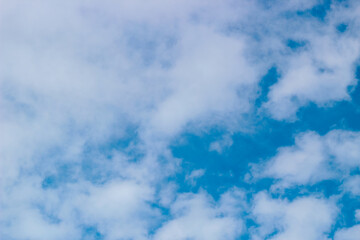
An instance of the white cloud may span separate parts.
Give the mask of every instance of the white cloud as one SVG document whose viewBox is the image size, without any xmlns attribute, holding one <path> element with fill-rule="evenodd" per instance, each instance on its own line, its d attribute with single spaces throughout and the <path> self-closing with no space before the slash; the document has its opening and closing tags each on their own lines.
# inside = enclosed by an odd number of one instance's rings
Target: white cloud
<svg viewBox="0 0 360 240">
<path fill-rule="evenodd" d="M 355 168 L 360 166 L 360 132 L 343 131 L 339 130 L 333 130 L 326 135 L 324 140 L 329 152 L 334 157 L 341 168 Z"/>
<path fill-rule="evenodd" d="M 355 219 L 358 221 L 360 221 L 360 209 L 357 209 L 355 212 Z"/>
<path fill-rule="evenodd" d="M 278 154 L 269 162 L 265 168 L 264 176 L 269 176 L 284 180 L 284 184 L 302 184 L 313 183 L 331 177 L 326 162 L 326 156 L 324 152 L 325 151 L 320 138 L 317 134 L 310 132 L 296 138 L 295 146 L 280 148 Z"/>
<path fill-rule="evenodd" d="M 156 233 L 154 238 L 159 240 L 164 239 L 192 239 L 196 240 L 205 239 L 213 240 L 222 239 L 236 239 L 241 233 L 243 226 L 242 221 L 238 218 L 236 216 L 241 209 L 238 203 L 244 200 L 238 197 L 243 197 L 239 191 L 236 189 L 223 195 L 219 203 L 214 203 L 210 197 L 204 193 L 194 194 L 181 194 L 171 207 L 171 213 L 174 218 L 163 225 Z"/>
<path fill-rule="evenodd" d="M 356 176 L 351 176 L 347 178 L 344 182 L 342 186 L 342 188 L 344 191 L 352 193 L 355 196 L 360 196 L 360 176 L 358 175 L 354 175 Z"/>
<path fill-rule="evenodd" d="M 179 160 L 174 158 L 167 148 L 168 139 L 179 133 L 191 120 L 199 126 L 221 123 L 225 115 L 238 115 L 249 110 L 248 99 L 252 93 L 238 95 L 238 89 L 245 87 L 256 87 L 256 77 L 243 52 L 245 40 L 238 40 L 224 34 L 218 27 L 233 17 L 234 9 L 221 1 L 207 2 L 181 2 L 157 1 L 150 3 L 139 1 L 125 2 L 105 1 L 101 3 L 74 1 L 66 3 L 61 1 L 49 3 L 41 1 L 2 1 L 0 13 L 1 56 L 0 61 L 1 110 L 0 127 L 2 134 L 0 145 L 1 197 L 1 219 L 0 236 L 20 239 L 26 236 L 32 239 L 80 239 L 81 225 L 95 225 L 106 239 L 130 238 L 146 239 L 152 225 L 158 222 L 158 214 L 150 205 L 160 199 L 163 206 L 168 206 L 173 200 L 176 188 L 161 181 L 177 170 Z M 49 175 L 60 176 L 63 165 L 72 172 L 58 181 L 60 186 L 47 189 L 41 187 L 42 180 Z M 109 153 L 101 153 L 101 147 L 115 140 L 131 137 L 129 148 L 116 147 Z M 49 206 L 45 213 L 38 213 L 38 208 Z M 44 216 L 49 212 L 60 224 Z M 35 178 L 33 185 L 26 184 L 27 178 Z M 231 218 L 225 218 L 219 223 L 236 221 Z M 100 149 L 92 149 L 91 155 L 87 153 L 89 146 Z M 160 188 L 161 196 L 156 196 L 156 188 Z M 215 113 L 220 118 L 207 119 Z M 196 15 L 200 18 L 198 22 L 191 18 Z M 27 215 L 19 220 L 18 215 Z"/>
<path fill-rule="evenodd" d="M 259 223 L 260 227 L 253 229 L 252 238 L 254 239 L 264 239 L 283 240 L 287 239 L 298 240 L 304 239 L 313 240 L 326 239 L 337 214 L 337 209 L 334 203 L 329 200 L 312 197 L 313 196 L 298 198 L 290 202 L 288 200 L 274 199 L 267 194 L 263 192 L 255 196 L 252 213 L 257 223 Z"/>
<path fill-rule="evenodd" d="M 168 208 L 174 201 L 176 197 L 177 191 L 177 185 L 173 182 L 169 182 L 171 183 L 167 183 L 164 187 L 163 185 L 159 193 L 159 201 L 160 205 Z"/>
<path fill-rule="evenodd" d="M 120 181 L 107 184 L 104 186 L 94 187 L 90 186 L 86 193 L 78 196 L 74 199 L 69 199 L 69 205 L 75 204 L 72 209 L 79 211 L 83 223 L 93 226 L 97 226 L 99 232 L 105 234 L 107 239 L 111 240 L 120 239 L 147 239 L 148 230 L 151 225 L 156 223 L 157 212 L 151 209 L 148 203 L 153 201 L 153 197 L 152 189 L 147 186 L 128 181 Z"/>
<path fill-rule="evenodd" d="M 271 40 L 270 49 L 276 49 L 275 53 L 271 52 L 271 57 L 275 58 L 275 64 L 280 74 L 278 82 L 271 87 L 268 96 L 268 101 L 262 106 L 268 110 L 272 117 L 279 120 L 295 120 L 298 109 L 312 102 L 321 107 L 325 107 L 336 101 L 347 100 L 351 100 L 348 91 L 349 86 L 356 85 L 357 81 L 355 78 L 355 65 L 358 59 L 360 52 L 360 44 L 358 40 L 358 34 L 357 27 L 354 23 L 358 17 L 358 3 L 355 1 L 348 1 L 349 8 L 345 8 L 341 3 L 331 3 L 331 10 L 327 14 L 323 23 L 312 18 L 300 19 L 294 14 L 286 20 L 279 18 L 277 14 L 284 13 L 275 6 L 273 13 L 272 20 L 283 27 L 284 31 L 279 30 L 275 27 L 272 27 L 273 32 L 269 34 Z M 285 45 L 288 40 L 302 43 L 305 45 L 297 49 L 291 49 Z M 346 34 L 339 34 L 336 29 L 337 25 L 341 23 L 349 24 Z M 289 8 L 292 12 L 296 9 L 291 8 L 296 6 L 300 9 L 299 1 L 290 1 Z M 320 1 L 302 1 L 305 2 L 303 6 L 310 7 Z M 265 37 L 266 41 L 270 40 Z M 271 34 L 278 34 L 274 36 Z"/>
<path fill-rule="evenodd" d="M 191 185 L 195 185 L 198 178 L 200 178 L 205 174 L 205 170 L 203 169 L 196 169 L 198 170 L 194 170 L 189 174 L 185 176 L 185 180 L 191 184 Z"/>
<path fill-rule="evenodd" d="M 2 227 L 0 235 L 2 239 L 20 239 L 43 240 L 50 239 L 79 238 L 81 233 L 81 232 L 77 225 L 63 219 L 59 219 L 58 212 L 61 211 L 61 200 L 58 195 L 59 193 L 52 191 L 45 191 L 41 188 L 40 179 L 33 177 L 24 177 L 20 181 L 2 192 L 3 196 L 1 200 L 1 212 L 0 223 Z"/>
<path fill-rule="evenodd" d="M 229 135 L 225 135 L 222 137 L 223 138 L 219 140 L 211 143 L 209 147 L 209 151 L 215 151 L 219 153 L 220 154 L 225 150 L 232 146 L 233 142 L 232 137 Z"/>
<path fill-rule="evenodd" d="M 185 131 L 201 131 L 215 125 L 236 132 L 245 128 L 242 116 L 251 112 L 256 94 L 257 83 L 271 65 L 276 64 L 284 76 L 271 89 L 268 102 L 264 105 L 275 118 L 282 119 L 294 115 L 298 108 L 310 101 L 320 104 L 347 98 L 346 87 L 352 84 L 351 65 L 358 53 L 358 44 L 354 35 L 334 37 L 335 33 L 326 27 L 320 27 L 311 20 L 286 19 L 284 13 L 311 8 L 318 1 L 288 1 L 287 5 L 276 2 L 268 8 L 254 1 L 174 1 L 158 0 L 149 2 L 141 1 L 26 1 L 1 1 L 0 18 L 0 167 L 0 237 L 15 239 L 80 239 L 82 225 L 95 225 L 106 239 L 130 238 L 148 239 L 150 229 L 163 219 L 152 203 L 168 207 L 173 213 L 171 221 L 163 223 L 155 236 L 160 239 L 192 237 L 196 239 L 232 239 L 240 234 L 242 223 L 238 216 L 240 193 L 228 192 L 216 204 L 205 193 L 178 195 L 176 184 L 166 182 L 167 177 L 179 170 L 179 159 L 175 159 L 168 148 L 169 141 Z M 324 165 L 321 150 L 316 149 L 317 145 L 337 146 L 331 154 L 344 161 L 338 164 L 350 167 L 358 166 L 358 143 L 347 136 L 326 138 L 327 143 L 321 143 L 324 139 L 313 134 L 314 140 L 299 140 L 299 146 L 284 148 L 273 161 L 283 163 L 271 168 L 268 175 L 294 183 L 316 181 L 326 175 L 316 177 L 312 174 Z M 310 42 L 311 48 L 302 53 L 287 53 L 283 41 L 294 36 L 301 37 Z M 42 188 L 41 183 L 49 175 L 60 176 L 62 167 L 70 169 L 68 175 L 59 180 L 59 186 L 48 189 Z M 213 143 L 210 149 L 220 152 L 232 143 L 226 136 L 223 141 Z M 295 169 L 298 162 L 311 170 L 308 174 Z M 350 15 L 340 11 L 335 14 L 350 19 L 358 13 L 354 10 Z M 117 146 L 115 142 L 130 139 L 128 146 Z M 293 156 L 295 165 L 283 160 Z M 325 96 L 320 90 L 327 87 Z M 193 179 L 201 174 L 194 172 Z M 229 25 L 237 27 L 229 31 Z"/>
<path fill-rule="evenodd" d="M 258 178 L 269 177 L 281 180 L 272 188 L 280 188 L 289 187 L 295 185 L 300 185 L 313 184 L 326 179 L 332 179 L 338 177 L 340 172 L 344 179 L 351 169 L 359 168 L 360 164 L 360 154 L 359 150 L 360 142 L 360 136 L 359 132 L 355 132 L 340 130 L 333 130 L 323 136 L 313 132 L 307 132 L 297 135 L 295 139 L 295 144 L 291 146 L 279 148 L 276 155 L 263 165 L 254 165 L 254 175 Z M 348 184 L 353 185 L 350 181 Z"/>
<path fill-rule="evenodd" d="M 360 225 L 355 225 L 355 226 L 348 228 L 338 230 L 335 234 L 334 240 L 357 240 L 360 235 Z"/>
<path fill-rule="evenodd" d="M 234 39 L 221 35 L 208 27 L 195 27 L 188 27 L 181 37 L 181 41 L 179 45 L 181 53 L 174 66 L 170 71 L 170 90 L 172 94 L 167 97 L 157 107 L 150 119 L 149 125 L 147 129 L 157 136 L 170 136 L 180 132 L 188 123 L 192 123 L 205 125 L 221 123 L 226 124 L 226 116 L 237 116 L 249 110 L 249 100 L 253 92 L 242 92 L 242 96 L 238 95 L 237 90 L 255 87 L 256 80 L 256 76 L 252 67 L 245 59 L 244 52 L 245 42 L 240 39 Z M 218 115 L 218 119 L 212 117 Z"/>
<path fill-rule="evenodd" d="M 342 100 L 349 100 L 348 87 L 356 84 L 355 75 L 355 70 L 353 65 L 359 56 L 359 44 L 357 40 L 333 36 L 334 34 L 324 37 L 318 36 L 310 41 L 309 51 L 297 54 L 296 58 L 292 58 L 287 69 L 282 72 L 282 76 L 277 84 L 271 87 L 271 90 L 268 96 L 269 100 L 265 105 L 270 111 L 273 117 L 277 119 L 285 119 L 294 117 L 298 109 L 311 101 L 316 103 L 320 106 L 330 102 Z"/>
<path fill-rule="evenodd" d="M 154 193 L 152 188 L 144 184 L 137 183 L 133 181 L 114 181 L 101 185 L 95 186 L 87 182 L 79 182 L 75 184 L 67 184 L 62 187 L 53 189 L 43 189 L 39 178 L 27 178 L 23 177 L 22 181 L 15 185 L 5 192 L 6 196 L 1 202 L 2 210 L 2 214 L 0 219 L 1 225 L 7 227 L 2 229 L 1 237 L 10 236 L 16 239 L 81 239 L 82 226 L 95 226 L 100 233 L 110 240 L 131 238 L 136 239 L 148 239 L 148 229 L 159 221 L 159 212 L 151 207 L 149 203 L 154 201 Z"/>
</svg>

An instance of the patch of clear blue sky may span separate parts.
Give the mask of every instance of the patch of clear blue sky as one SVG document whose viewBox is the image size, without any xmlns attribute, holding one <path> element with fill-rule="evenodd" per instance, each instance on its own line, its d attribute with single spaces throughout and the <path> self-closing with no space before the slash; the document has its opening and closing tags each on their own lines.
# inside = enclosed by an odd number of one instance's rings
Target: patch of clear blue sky
<svg viewBox="0 0 360 240">
<path fill-rule="evenodd" d="M 322 0 L 321 3 L 308 10 L 302 11 L 298 11 L 297 14 L 301 16 L 306 16 L 315 17 L 323 21 L 325 18 L 327 14 L 327 12 L 330 8 L 332 3 L 339 2 L 344 2 L 346 1 L 337 0 L 331 1 L 333 0 Z"/>
<path fill-rule="evenodd" d="M 82 229 L 82 239 L 80 240 L 103 240 L 104 238 L 104 236 L 98 231 L 97 227 L 93 226 L 83 226 Z"/>
</svg>

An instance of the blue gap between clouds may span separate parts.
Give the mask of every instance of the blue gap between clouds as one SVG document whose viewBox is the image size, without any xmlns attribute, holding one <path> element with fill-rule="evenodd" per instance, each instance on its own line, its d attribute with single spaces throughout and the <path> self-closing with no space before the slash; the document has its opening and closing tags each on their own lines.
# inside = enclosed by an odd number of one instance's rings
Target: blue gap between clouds
<svg viewBox="0 0 360 240">
<path fill-rule="evenodd" d="M 294 136 L 299 133 L 307 131 L 315 131 L 322 135 L 334 129 L 360 130 L 360 113 L 359 109 L 360 103 L 360 87 L 357 86 L 351 94 L 353 102 L 343 101 L 338 103 L 334 103 L 332 107 L 319 107 L 314 104 L 310 104 L 306 107 L 299 110 L 298 115 L 299 120 L 294 122 L 276 121 L 266 117 L 255 120 L 256 124 L 256 132 L 251 134 L 245 133 L 236 133 L 233 137 L 233 146 L 222 154 L 209 151 L 209 146 L 212 142 L 220 139 L 224 132 L 220 130 L 214 129 L 202 136 L 191 134 L 185 134 L 182 138 L 186 139 L 186 143 L 178 145 L 174 144 L 172 148 L 174 156 L 183 159 L 183 173 L 177 176 L 179 182 L 183 182 L 186 174 L 189 174 L 192 170 L 205 168 L 206 172 L 204 177 L 198 180 L 199 184 L 196 186 L 181 185 L 182 191 L 197 191 L 199 186 L 207 190 L 215 197 L 222 193 L 222 190 L 234 185 L 249 188 L 249 186 L 242 180 L 244 176 L 249 170 L 248 163 L 258 163 L 269 158 L 274 155 L 279 147 L 291 145 L 294 143 Z M 266 96 L 271 85 L 277 82 L 278 75 L 275 68 L 271 68 L 260 84 L 262 90 L 260 95 L 256 102 L 257 107 L 260 107 L 262 102 L 267 100 Z M 260 190 L 269 186 L 269 182 L 262 184 L 253 190 Z"/>
<path fill-rule="evenodd" d="M 103 240 L 104 238 L 104 237 L 98 230 L 95 226 L 84 226 L 82 229 L 82 239 L 80 240 Z"/>
<path fill-rule="evenodd" d="M 183 171 L 175 176 L 174 180 L 180 184 L 178 192 L 197 192 L 200 188 L 204 189 L 216 199 L 227 190 L 234 186 L 245 189 L 250 193 L 248 197 L 259 191 L 268 189 L 275 180 L 269 179 L 261 180 L 254 184 L 247 183 L 243 180 L 245 175 L 249 170 L 249 164 L 262 162 L 275 155 L 278 148 L 294 144 L 294 136 L 299 133 L 307 131 L 314 131 L 322 135 L 334 129 L 342 129 L 356 131 L 360 131 L 360 88 L 358 84 L 350 92 L 353 101 L 343 101 L 335 103 L 329 107 L 320 107 L 311 103 L 298 111 L 298 122 L 276 121 L 266 117 L 255 116 L 256 128 L 255 134 L 237 133 L 233 135 L 233 145 L 227 150 L 221 154 L 209 151 L 209 146 L 212 142 L 220 139 L 225 132 L 218 129 L 214 129 L 203 135 L 186 134 L 181 137 L 186 139 L 185 143 L 179 144 L 174 143 L 171 148 L 174 156 L 183 160 Z M 302 186 L 286 190 L 282 196 L 290 200 L 300 196 L 306 196 L 312 193 L 321 193 L 326 197 L 339 193 L 338 188 L 341 182 L 334 180 L 328 180 L 309 186 Z M 255 105 L 259 108 L 263 102 L 267 102 L 267 95 L 271 86 L 277 82 L 279 75 L 275 67 L 270 69 L 260 83 L 261 91 Z M 344 219 L 340 225 L 344 226 L 351 226 L 355 208 L 360 208 L 359 203 L 350 198 L 344 198 L 341 202 L 350 204 L 343 204 L 342 214 Z M 197 184 L 193 185 L 186 183 L 185 176 L 195 169 L 205 169 L 205 175 L 197 180 Z M 360 79 L 360 68 L 356 69 L 356 78 Z"/>
</svg>

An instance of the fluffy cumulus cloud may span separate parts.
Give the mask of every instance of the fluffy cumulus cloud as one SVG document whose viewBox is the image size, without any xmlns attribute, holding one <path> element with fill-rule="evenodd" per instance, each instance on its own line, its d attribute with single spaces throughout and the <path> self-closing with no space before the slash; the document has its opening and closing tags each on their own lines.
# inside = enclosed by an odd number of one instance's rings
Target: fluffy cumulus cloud
<svg viewBox="0 0 360 240">
<path fill-rule="evenodd" d="M 256 1 L 244 0 L 177 1 L 162 0 L 48 1 L 0 0 L 0 238 L 6 240 L 49 240 L 77 239 L 81 240 L 164 239 L 333 239 L 337 240 L 352 239 L 359 234 L 360 160 L 359 92 L 357 85 L 360 50 L 360 5 L 356 0 Z"/>
<path fill-rule="evenodd" d="M 278 179 L 279 183 L 275 186 L 283 188 L 295 185 L 300 185 L 313 184 L 323 180 L 337 178 L 346 178 L 351 170 L 360 168 L 360 133 L 356 132 L 340 130 L 334 130 L 323 136 L 313 132 L 306 132 L 298 135 L 295 139 L 295 145 L 279 148 L 278 153 L 263 165 L 254 166 L 254 175 L 258 177 L 268 177 Z M 345 182 L 345 186 L 355 192 L 359 192 L 357 189 L 358 176 L 354 176 Z"/>
<path fill-rule="evenodd" d="M 339 240 L 354 240 L 359 236 L 360 232 L 360 226 L 358 225 L 357 225 L 347 229 L 342 229 L 337 232 L 334 239 Z"/>
<path fill-rule="evenodd" d="M 302 239 L 327 239 L 327 234 L 329 233 L 337 211 L 336 206 L 329 200 L 312 197 L 302 197 L 290 202 L 286 200 L 273 199 L 263 192 L 261 192 L 255 196 L 254 204 L 252 213 L 257 221 L 262 225 L 254 230 L 253 239 L 272 239 L 276 240 L 295 239 L 293 240 Z"/>
<path fill-rule="evenodd" d="M 174 218 L 170 220 L 160 227 L 155 236 L 155 239 L 209 239 L 234 239 L 239 236 L 242 231 L 243 224 L 241 219 L 239 218 L 239 214 L 242 209 L 244 200 L 243 193 L 236 189 L 234 189 L 221 196 L 220 202 L 215 204 L 207 195 L 202 192 L 195 194 L 180 194 L 170 209 Z"/>
</svg>

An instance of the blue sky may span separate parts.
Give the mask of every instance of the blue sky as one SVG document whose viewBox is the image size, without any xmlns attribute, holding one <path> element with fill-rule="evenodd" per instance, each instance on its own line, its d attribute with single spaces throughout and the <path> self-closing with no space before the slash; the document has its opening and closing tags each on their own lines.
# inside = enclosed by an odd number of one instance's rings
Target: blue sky
<svg viewBox="0 0 360 240">
<path fill-rule="evenodd" d="M 355 0 L 253 0 L 187 0 L 81 1 L 5 0 L 0 3 L 0 238 L 6 240 L 147 240 L 265 240 L 358 240 L 360 235 L 360 65 L 360 3 Z"/>
</svg>

